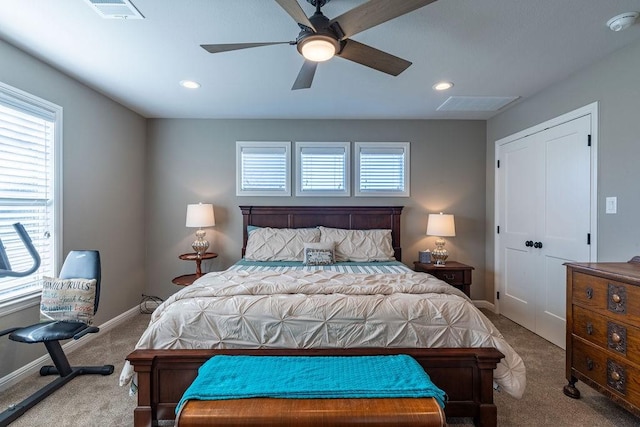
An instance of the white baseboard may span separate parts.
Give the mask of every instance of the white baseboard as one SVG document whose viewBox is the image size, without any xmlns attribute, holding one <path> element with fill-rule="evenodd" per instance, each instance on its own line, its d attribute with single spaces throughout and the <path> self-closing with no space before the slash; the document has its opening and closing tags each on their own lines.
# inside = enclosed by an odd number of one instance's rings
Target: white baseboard
<svg viewBox="0 0 640 427">
<path fill-rule="evenodd" d="M 117 326 L 124 323 L 138 314 L 139 314 L 139 305 L 129 310 L 99 326 L 100 332 L 92 334 L 88 334 L 81 339 L 77 340 L 71 340 L 63 345 L 62 348 L 67 355 L 81 347 L 89 343 L 100 335 L 107 332 Z M 16 384 L 28 376 L 38 372 L 42 366 L 48 365 L 52 364 L 51 358 L 46 354 L 39 358 L 1 378 L 0 379 L 0 391 L 4 391 L 15 384 Z"/>
<path fill-rule="evenodd" d="M 483 308 L 491 311 L 495 313 L 495 305 L 485 300 L 474 300 L 473 303 L 477 308 Z"/>
</svg>

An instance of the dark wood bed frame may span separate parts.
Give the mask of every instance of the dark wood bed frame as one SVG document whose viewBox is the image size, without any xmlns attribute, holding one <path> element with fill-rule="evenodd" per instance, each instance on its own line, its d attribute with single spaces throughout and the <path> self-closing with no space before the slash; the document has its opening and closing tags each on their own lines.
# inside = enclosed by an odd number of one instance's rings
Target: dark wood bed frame
<svg viewBox="0 0 640 427">
<path fill-rule="evenodd" d="M 434 383 L 445 391 L 449 397 L 444 410 L 448 417 L 472 417 L 477 426 L 492 427 L 497 426 L 497 408 L 493 401 L 493 371 L 504 355 L 495 348 L 352 348 L 348 349 L 270 349 L 136 350 L 127 356 L 138 376 L 138 405 L 134 412 L 134 426 L 139 427 L 157 425 L 158 420 L 175 420 L 175 407 L 186 389 L 196 377 L 198 368 L 212 356 L 221 354 L 280 355 L 374 355 L 409 354 L 417 360 L 429 375 Z M 401 261 L 400 232 L 400 217 L 403 207 L 378 207 L 360 206 L 356 207 L 240 206 L 243 216 L 243 256 L 247 240 L 247 225 L 294 228 L 322 226 L 349 229 L 391 229 L 396 259 Z"/>
</svg>

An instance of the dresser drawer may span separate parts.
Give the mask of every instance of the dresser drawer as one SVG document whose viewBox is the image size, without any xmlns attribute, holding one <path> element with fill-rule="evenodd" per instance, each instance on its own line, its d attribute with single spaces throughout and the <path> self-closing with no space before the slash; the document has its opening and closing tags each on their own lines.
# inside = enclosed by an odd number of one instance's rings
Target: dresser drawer
<svg viewBox="0 0 640 427">
<path fill-rule="evenodd" d="M 611 319 L 589 311 L 578 306 L 573 306 L 573 324 L 572 333 L 595 344 L 600 347 L 607 350 L 632 362 L 640 364 L 640 330 L 636 327 L 620 322 Z"/>
<path fill-rule="evenodd" d="M 431 271 L 430 274 L 441 280 L 445 281 L 450 284 L 455 285 L 460 285 L 465 284 L 464 279 L 464 271 L 439 271 L 436 269 L 435 271 Z"/>
<path fill-rule="evenodd" d="M 638 287 L 578 272 L 573 272 L 572 289 L 572 302 L 581 306 L 586 307 L 601 314 L 614 316 L 630 323 L 636 323 L 640 322 L 640 288 Z"/>
<path fill-rule="evenodd" d="M 636 366 L 616 356 L 612 356 L 605 351 L 597 347 L 574 336 L 572 339 L 573 350 L 572 355 L 572 368 L 579 373 L 587 377 L 597 383 L 604 389 L 611 392 L 615 395 L 622 397 L 627 401 L 637 406 L 640 402 L 640 372 Z"/>
</svg>

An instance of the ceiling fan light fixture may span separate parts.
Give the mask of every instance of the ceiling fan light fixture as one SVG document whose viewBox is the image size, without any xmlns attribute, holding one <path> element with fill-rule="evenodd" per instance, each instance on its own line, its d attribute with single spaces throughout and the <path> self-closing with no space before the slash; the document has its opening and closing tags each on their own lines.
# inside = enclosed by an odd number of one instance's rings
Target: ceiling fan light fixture
<svg viewBox="0 0 640 427">
<path fill-rule="evenodd" d="M 315 35 L 307 38 L 298 43 L 298 49 L 305 59 L 316 62 L 322 62 L 330 59 L 338 52 L 338 42 L 330 37 L 319 36 Z"/>
</svg>

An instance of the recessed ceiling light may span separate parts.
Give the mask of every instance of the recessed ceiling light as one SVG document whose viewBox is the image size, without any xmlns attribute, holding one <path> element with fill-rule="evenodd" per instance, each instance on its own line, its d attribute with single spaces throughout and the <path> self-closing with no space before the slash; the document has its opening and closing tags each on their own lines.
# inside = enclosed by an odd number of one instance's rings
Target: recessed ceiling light
<svg viewBox="0 0 640 427">
<path fill-rule="evenodd" d="M 455 85 L 451 82 L 450 82 L 442 81 L 444 82 L 439 82 L 434 85 L 433 84 L 433 89 L 438 91 L 442 91 L 447 90 L 454 86 Z"/>
<path fill-rule="evenodd" d="M 189 80 L 182 80 L 181 82 L 180 80 L 180 85 L 186 88 L 193 89 L 201 88 L 200 87 L 201 85 L 197 82 Z"/>
</svg>

